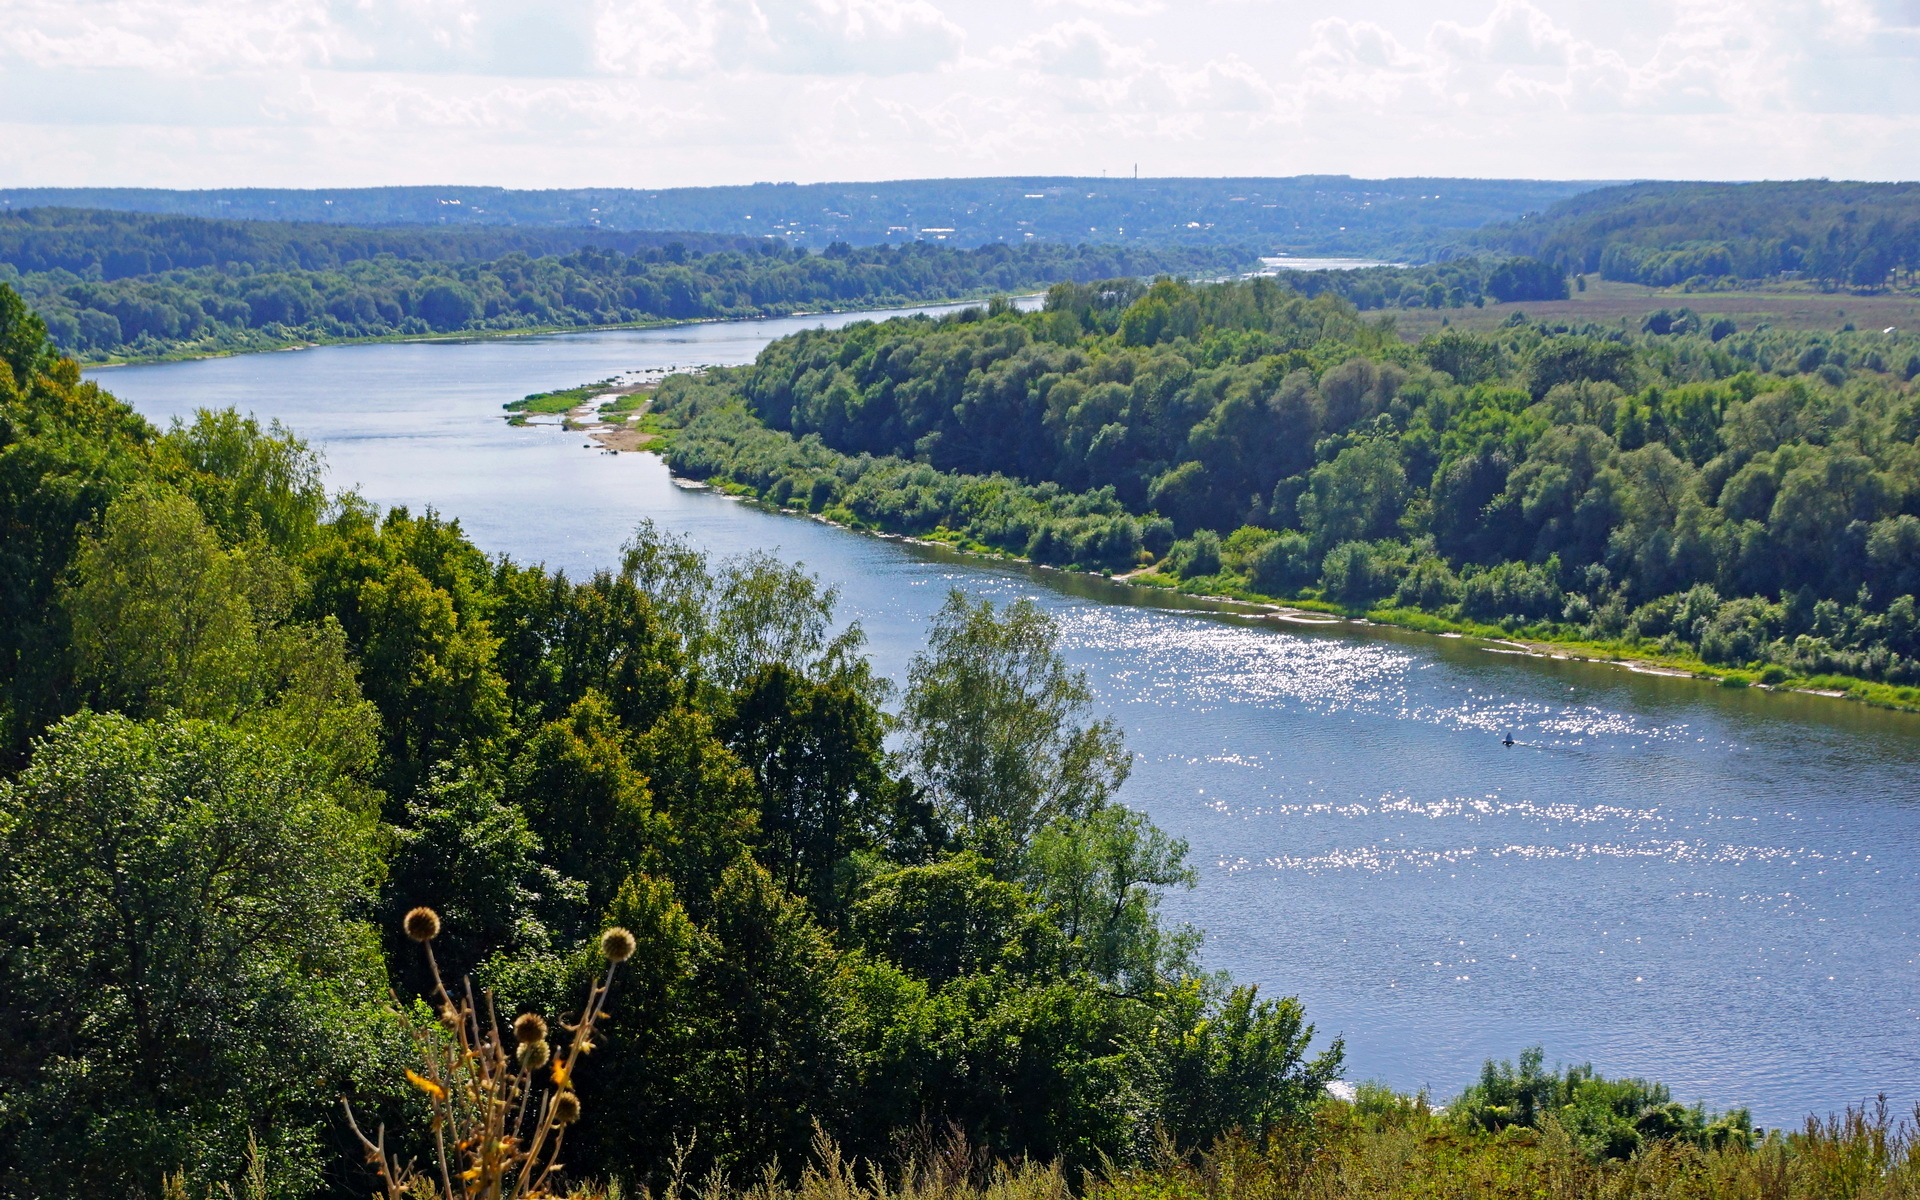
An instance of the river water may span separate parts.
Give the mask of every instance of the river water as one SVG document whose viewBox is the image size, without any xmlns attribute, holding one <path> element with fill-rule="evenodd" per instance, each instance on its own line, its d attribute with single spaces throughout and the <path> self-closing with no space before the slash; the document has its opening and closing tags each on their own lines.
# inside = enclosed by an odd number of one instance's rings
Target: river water
<svg viewBox="0 0 1920 1200">
<path fill-rule="evenodd" d="M 1818 698 L 1732 690 L 1590 664 L 1533 659 L 1463 642 L 1375 628 L 1295 628 L 1066 573 L 992 565 L 847 532 L 674 486 L 654 456 L 590 452 L 578 433 L 506 426 L 500 405 L 521 395 L 632 371 L 748 360 L 767 340 L 838 316 L 503 340 L 350 346 L 98 371 L 98 380 L 156 420 L 225 405 L 284 422 L 325 451 L 331 480 L 383 505 L 431 506 L 457 518 L 481 547 L 580 574 L 611 564 L 636 519 L 646 515 L 721 555 L 764 547 L 800 561 L 840 589 L 842 613 L 863 622 L 877 666 L 898 679 L 950 587 L 1002 599 L 1031 596 L 1062 621 L 1068 654 L 1124 726 L 1138 761 L 1123 798 L 1190 842 L 1201 883 L 1167 907 L 1207 931 L 1205 962 L 1276 994 L 1299 994 L 1323 1036 L 1346 1036 L 1350 1076 L 1452 1096 L 1488 1058 L 1542 1043 L 1549 1058 L 1666 1080 L 1682 1100 L 1751 1105 L 1761 1124 L 1782 1125 L 1886 1091 L 1898 1104 L 1920 1102 L 1920 719 Z"/>
</svg>

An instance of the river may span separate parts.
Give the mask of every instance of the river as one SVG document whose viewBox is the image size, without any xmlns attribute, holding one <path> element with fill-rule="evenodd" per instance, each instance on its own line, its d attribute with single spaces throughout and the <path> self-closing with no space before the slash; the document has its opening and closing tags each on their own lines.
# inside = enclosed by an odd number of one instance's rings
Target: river
<svg viewBox="0 0 1920 1200">
<path fill-rule="evenodd" d="M 356 345 L 97 371 L 93 376 L 155 420 L 226 405 L 285 423 L 324 450 L 331 481 L 383 505 L 431 506 L 458 519 L 481 547 L 580 574 L 611 564 L 635 520 L 645 515 L 720 555 L 764 548 L 801 561 L 840 589 L 842 614 L 863 622 L 877 667 L 898 679 L 948 589 L 1038 601 L 1062 621 L 1067 652 L 1124 727 L 1138 761 L 1123 798 L 1190 842 L 1201 882 L 1166 908 L 1206 930 L 1205 962 L 1277 994 L 1299 994 L 1322 1034 L 1346 1037 L 1350 1076 L 1452 1096 L 1482 1062 L 1542 1043 L 1550 1059 L 1662 1079 L 1685 1101 L 1750 1105 L 1762 1125 L 1788 1124 L 1885 1091 L 1902 1105 L 1920 1101 L 1920 719 L 1819 698 L 1734 690 L 1599 666 L 1497 653 L 1475 644 L 1378 628 L 1290 628 L 1086 577 L 994 565 L 839 530 L 674 486 L 654 456 L 590 452 L 579 434 L 504 423 L 500 405 L 528 393 L 644 369 L 746 361 L 768 340 L 835 316 L 485 341 Z"/>
</svg>

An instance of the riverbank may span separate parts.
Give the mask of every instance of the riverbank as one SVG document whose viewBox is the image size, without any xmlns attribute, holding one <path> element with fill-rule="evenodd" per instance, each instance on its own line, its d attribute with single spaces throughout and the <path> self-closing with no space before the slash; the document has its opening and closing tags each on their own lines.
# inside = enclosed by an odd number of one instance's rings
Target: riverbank
<svg viewBox="0 0 1920 1200">
<path fill-rule="evenodd" d="M 1512 628 L 1458 619 L 1414 608 L 1386 606 L 1345 606 L 1312 596 L 1278 597 L 1243 590 L 1197 587 L 1160 572 L 1156 563 L 1119 575 L 1042 563 L 974 542 L 948 530 L 897 531 L 768 500 L 750 485 L 723 478 L 694 479 L 675 474 L 678 485 L 711 489 L 770 512 L 806 518 L 838 528 L 984 560 L 1109 581 L 1131 587 L 1168 592 L 1225 606 L 1286 624 L 1306 626 L 1386 626 L 1447 638 L 1472 639 L 1490 652 L 1611 666 L 1637 673 L 1692 679 L 1715 686 L 1850 700 L 1891 711 L 1920 712 L 1920 689 L 1836 674 L 1807 676 L 1784 673 L 1780 668 L 1733 668 L 1709 663 L 1693 654 L 1634 642 L 1594 640 L 1541 624 Z M 665 458 L 665 442 L 656 440 L 647 448 Z"/>
<path fill-rule="evenodd" d="M 1795 675 L 1777 667 L 1741 668 L 1709 663 L 1694 653 L 1634 641 L 1593 639 L 1546 623 L 1515 628 L 1466 620 L 1405 606 L 1344 606 L 1312 598 L 1279 599 L 1236 589 L 1221 597 L 1148 568 L 1128 580 L 1135 585 L 1278 607 L 1276 611 L 1323 614 L 1329 620 L 1361 625 L 1384 625 L 1442 637 L 1474 639 L 1495 650 L 1551 659 L 1612 665 L 1638 673 L 1690 678 L 1723 687 L 1794 693 L 1849 700 L 1898 711 L 1920 712 L 1920 688 L 1899 686 L 1842 674 Z"/>
<path fill-rule="evenodd" d="M 823 306 L 782 311 L 777 305 L 757 313 L 613 323 L 548 325 L 489 330 L 468 329 L 437 332 L 388 334 L 352 337 L 301 336 L 268 337 L 230 346 L 199 345 L 150 355 L 112 356 L 79 359 L 83 370 L 207 360 L 259 353 L 291 352 L 329 346 L 488 341 L 567 334 L 629 330 L 646 330 L 875 311 L 895 312 L 945 308 L 988 300 L 1008 294 L 1003 290 L 981 289 L 939 299 L 862 300 L 843 306 Z M 1034 302 L 1042 293 L 1022 290 L 1011 298 L 1017 304 Z"/>
</svg>

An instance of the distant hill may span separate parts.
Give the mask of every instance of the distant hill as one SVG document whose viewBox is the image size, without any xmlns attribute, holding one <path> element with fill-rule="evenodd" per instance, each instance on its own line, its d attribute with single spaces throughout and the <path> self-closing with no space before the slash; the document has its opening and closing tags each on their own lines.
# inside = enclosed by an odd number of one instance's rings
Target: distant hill
<svg viewBox="0 0 1920 1200">
<path fill-rule="evenodd" d="M 115 280 L 171 270 L 210 267 L 224 270 L 243 265 L 259 270 L 326 270 L 388 254 L 409 261 L 460 262 L 492 261 L 517 252 L 538 258 L 590 248 L 628 253 L 678 244 L 696 254 L 756 249 L 764 239 L 732 234 L 502 226 L 373 229 L 314 222 L 257 221 L 50 207 L 0 212 L 0 260 L 23 274 L 64 269 L 82 277 Z"/>
<path fill-rule="evenodd" d="M 992 242 L 1047 241 L 1251 246 L 1263 252 L 1394 256 L 1542 209 L 1600 185 L 1586 182 L 1417 178 L 1362 181 L 1341 175 L 1280 178 L 1160 178 L 1020 177 L 651 189 L 516 190 L 458 186 L 337 189 L 220 189 L 189 191 L 119 188 L 0 188 L 0 210 L 55 206 L 198 216 L 374 226 L 577 228 L 608 230 L 700 229 L 733 234 L 772 236 L 818 249 L 839 240 L 857 245 L 924 240 L 972 246 Z"/>
<path fill-rule="evenodd" d="M 1920 184 L 1821 181 L 1746 183 L 1640 183 L 1600 189 L 1559 201 L 1542 213 L 1488 227 L 1464 241 L 1474 247 L 1545 259 L 1573 272 L 1598 272 L 1605 278 L 1658 285 L 1674 285 L 1696 277 L 1761 279 L 1794 272 L 1828 283 L 1867 287 L 1910 282 L 1920 269 Z"/>
</svg>

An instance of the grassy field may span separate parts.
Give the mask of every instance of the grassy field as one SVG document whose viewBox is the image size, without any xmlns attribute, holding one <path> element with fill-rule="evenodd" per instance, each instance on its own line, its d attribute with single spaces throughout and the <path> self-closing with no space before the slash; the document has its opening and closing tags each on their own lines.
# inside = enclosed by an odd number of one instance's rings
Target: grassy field
<svg viewBox="0 0 1920 1200">
<path fill-rule="evenodd" d="M 1757 291 L 1693 293 L 1606 281 L 1590 274 L 1585 291 L 1576 291 L 1567 301 L 1490 304 L 1480 309 L 1414 309 L 1394 312 L 1399 331 L 1415 340 L 1446 326 L 1472 330 L 1493 329 L 1518 311 L 1533 320 L 1572 325 L 1591 323 L 1621 326 L 1637 332 L 1646 315 L 1662 308 L 1690 308 L 1704 316 L 1731 318 L 1744 331 L 1765 323 L 1773 328 L 1801 331 L 1835 331 L 1850 323 L 1860 330 L 1897 329 L 1904 332 L 1920 331 L 1920 296 L 1895 294 L 1861 295 L 1822 292 L 1809 285 L 1784 285 Z"/>
</svg>

